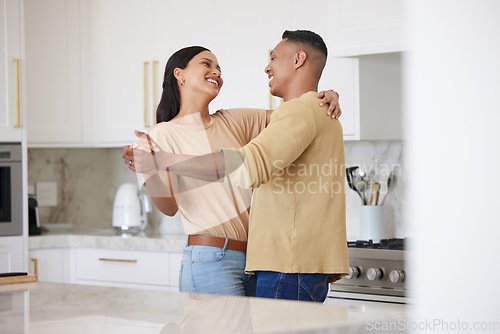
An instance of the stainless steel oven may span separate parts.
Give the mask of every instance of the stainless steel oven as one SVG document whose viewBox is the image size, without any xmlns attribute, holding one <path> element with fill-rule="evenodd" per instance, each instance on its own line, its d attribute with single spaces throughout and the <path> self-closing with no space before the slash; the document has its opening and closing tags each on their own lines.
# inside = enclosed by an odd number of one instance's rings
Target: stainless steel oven
<svg viewBox="0 0 500 334">
<path fill-rule="evenodd" d="M 0 143 L 0 236 L 14 236 L 23 234 L 23 222 L 22 213 L 23 209 L 22 186 L 22 148 L 20 143 Z"/>
</svg>

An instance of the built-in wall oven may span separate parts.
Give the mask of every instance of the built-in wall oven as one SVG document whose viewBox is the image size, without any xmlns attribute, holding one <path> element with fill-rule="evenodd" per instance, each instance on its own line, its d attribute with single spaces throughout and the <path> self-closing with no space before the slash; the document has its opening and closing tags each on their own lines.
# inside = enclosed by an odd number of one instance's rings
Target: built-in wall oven
<svg viewBox="0 0 500 334">
<path fill-rule="evenodd" d="M 22 148 L 20 143 L 0 143 L 0 236 L 14 236 L 23 234 L 23 220 L 22 216 L 23 210 L 22 185 Z"/>
</svg>

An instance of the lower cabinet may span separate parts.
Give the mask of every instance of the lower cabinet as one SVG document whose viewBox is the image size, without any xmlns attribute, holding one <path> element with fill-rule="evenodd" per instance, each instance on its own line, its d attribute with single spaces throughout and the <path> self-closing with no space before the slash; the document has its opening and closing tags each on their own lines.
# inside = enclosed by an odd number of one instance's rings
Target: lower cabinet
<svg viewBox="0 0 500 334">
<path fill-rule="evenodd" d="M 38 275 L 38 280 L 42 282 L 70 283 L 69 260 L 69 249 L 59 248 L 50 248 L 48 249 L 38 249 L 30 250 L 29 269 L 29 273 Z"/>
<path fill-rule="evenodd" d="M 0 238 L 0 273 L 11 272 L 25 272 L 25 245 L 25 236 L 5 236 Z"/>
<path fill-rule="evenodd" d="M 144 251 L 100 249 L 89 248 L 49 248 L 45 249 L 30 249 L 30 273 L 37 273 L 39 281 L 69 283 L 107 286 L 178 291 L 178 278 L 182 253 L 175 253 Z"/>
</svg>

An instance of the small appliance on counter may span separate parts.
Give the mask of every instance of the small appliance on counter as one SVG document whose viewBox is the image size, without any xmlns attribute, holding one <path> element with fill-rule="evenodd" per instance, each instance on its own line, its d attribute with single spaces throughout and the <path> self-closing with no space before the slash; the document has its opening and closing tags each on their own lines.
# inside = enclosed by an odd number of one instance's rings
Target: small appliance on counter
<svg viewBox="0 0 500 334">
<path fill-rule="evenodd" d="M 118 233 L 135 235 L 143 232 L 147 224 L 147 213 L 152 211 L 151 201 L 145 189 L 139 189 L 135 184 L 127 183 L 120 186 L 115 196 L 113 210 L 112 225 Z"/>
<path fill-rule="evenodd" d="M 39 224 L 40 223 L 38 215 L 38 203 L 34 195 L 30 194 L 29 195 L 28 199 L 29 213 L 29 235 L 41 235 L 42 233 L 42 229 Z"/>
</svg>

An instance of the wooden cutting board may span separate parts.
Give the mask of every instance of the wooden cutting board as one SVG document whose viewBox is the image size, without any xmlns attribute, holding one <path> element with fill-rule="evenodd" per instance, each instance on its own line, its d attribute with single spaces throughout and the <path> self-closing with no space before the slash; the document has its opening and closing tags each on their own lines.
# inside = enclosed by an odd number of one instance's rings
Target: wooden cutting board
<svg viewBox="0 0 500 334">
<path fill-rule="evenodd" d="M 38 280 L 37 275 L 22 275 L 18 276 L 14 276 L 0 277 L 0 285 L 7 284 L 25 283 L 30 282 L 37 282 Z"/>
</svg>

